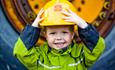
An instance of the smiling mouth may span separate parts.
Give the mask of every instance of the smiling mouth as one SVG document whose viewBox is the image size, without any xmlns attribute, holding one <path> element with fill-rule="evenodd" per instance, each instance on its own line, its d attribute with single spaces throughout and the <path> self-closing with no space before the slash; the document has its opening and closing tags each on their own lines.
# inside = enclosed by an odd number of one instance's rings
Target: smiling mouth
<svg viewBox="0 0 115 70">
<path fill-rule="evenodd" d="M 56 48 L 63 48 L 64 44 L 65 43 L 56 43 L 54 44 L 58 47 Z"/>
</svg>

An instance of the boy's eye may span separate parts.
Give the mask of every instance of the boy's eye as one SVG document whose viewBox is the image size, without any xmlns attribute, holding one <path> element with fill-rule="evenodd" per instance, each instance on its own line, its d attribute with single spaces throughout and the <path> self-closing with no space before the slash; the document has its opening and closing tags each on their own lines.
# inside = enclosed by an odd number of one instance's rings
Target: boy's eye
<svg viewBox="0 0 115 70">
<path fill-rule="evenodd" d="M 53 35 L 57 33 L 56 32 L 52 32 L 49 34 Z"/>
<path fill-rule="evenodd" d="M 64 31 L 61 33 L 65 34 L 69 32 Z"/>
</svg>

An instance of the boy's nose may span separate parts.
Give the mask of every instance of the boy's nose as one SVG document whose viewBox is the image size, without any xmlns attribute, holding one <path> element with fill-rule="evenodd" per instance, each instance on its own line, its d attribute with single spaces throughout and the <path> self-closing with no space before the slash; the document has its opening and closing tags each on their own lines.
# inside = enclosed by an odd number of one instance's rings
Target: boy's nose
<svg viewBox="0 0 115 70">
<path fill-rule="evenodd" d="M 61 36 L 57 36 L 56 39 L 57 40 L 62 40 L 62 37 Z"/>
</svg>

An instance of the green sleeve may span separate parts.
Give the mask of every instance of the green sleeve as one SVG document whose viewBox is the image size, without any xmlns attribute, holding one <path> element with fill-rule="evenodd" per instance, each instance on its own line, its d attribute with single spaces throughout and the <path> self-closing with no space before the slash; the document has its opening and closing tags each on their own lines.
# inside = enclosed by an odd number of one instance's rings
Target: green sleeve
<svg viewBox="0 0 115 70">
<path fill-rule="evenodd" d="M 85 65 L 88 67 L 95 63 L 99 57 L 100 57 L 103 52 L 105 47 L 105 43 L 103 38 L 101 37 L 99 37 L 99 39 L 94 49 L 92 50 L 94 51 L 90 51 L 87 47 L 84 47 L 84 55 L 85 59 L 84 57 L 85 61 Z"/>
<path fill-rule="evenodd" d="M 16 58 L 20 59 L 18 60 L 22 62 L 21 63 L 25 65 L 25 66 L 31 70 L 33 70 L 37 68 L 37 61 L 40 54 L 38 53 L 35 47 L 30 48 L 32 49 L 27 50 L 26 46 L 25 46 L 20 38 L 18 38 L 18 40 L 15 45 L 13 52 L 13 54 Z"/>
</svg>

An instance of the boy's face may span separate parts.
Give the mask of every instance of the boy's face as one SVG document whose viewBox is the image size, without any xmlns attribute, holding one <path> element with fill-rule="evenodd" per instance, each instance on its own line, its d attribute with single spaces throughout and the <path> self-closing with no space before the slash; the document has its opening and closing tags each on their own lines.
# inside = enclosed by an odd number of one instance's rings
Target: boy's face
<svg viewBox="0 0 115 70">
<path fill-rule="evenodd" d="M 70 28 L 72 27 L 70 26 L 48 26 L 50 27 L 46 27 L 46 39 L 48 43 L 48 45 L 52 48 L 59 49 L 69 46 L 71 43 L 74 35 L 74 31 L 73 33 Z"/>
</svg>

